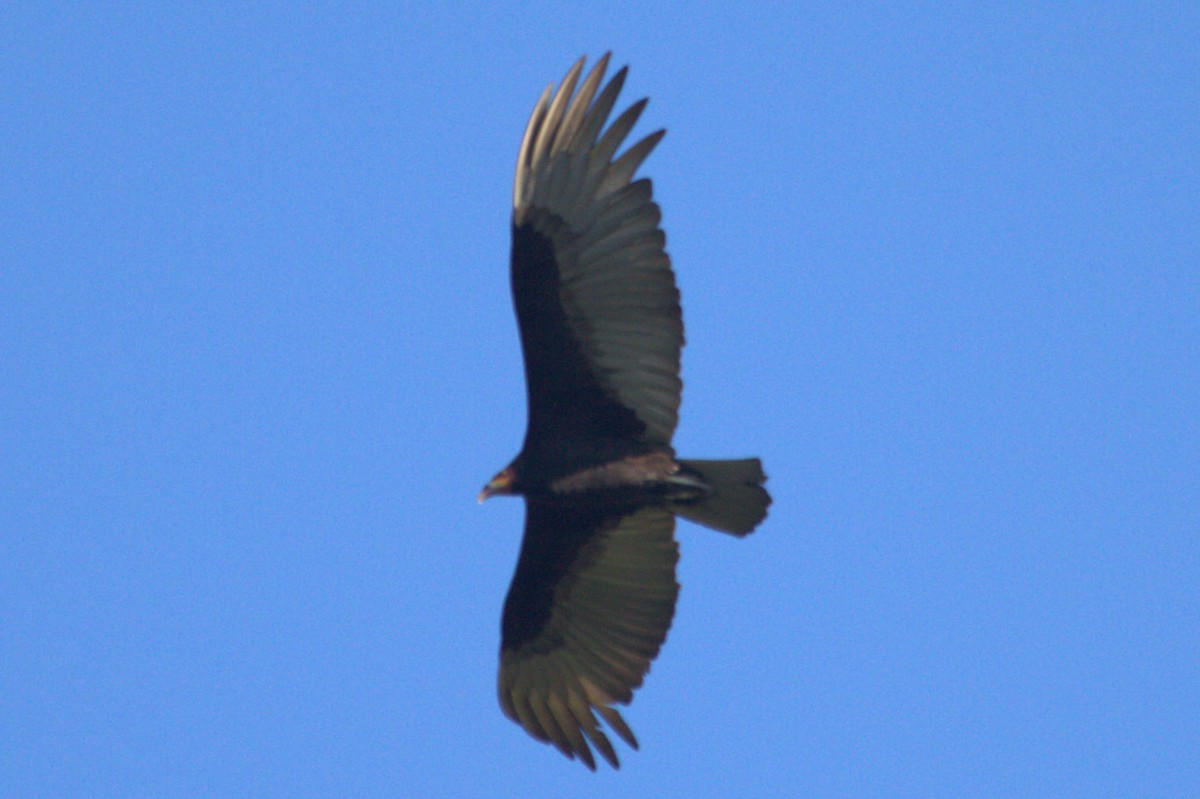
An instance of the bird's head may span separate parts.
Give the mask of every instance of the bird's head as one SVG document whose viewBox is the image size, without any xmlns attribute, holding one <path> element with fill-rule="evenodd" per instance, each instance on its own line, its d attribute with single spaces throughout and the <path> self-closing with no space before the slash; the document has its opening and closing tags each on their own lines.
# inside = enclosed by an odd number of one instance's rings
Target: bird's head
<svg viewBox="0 0 1200 799">
<path fill-rule="evenodd" d="M 508 495 L 516 493 L 516 473 L 511 464 L 494 476 L 484 487 L 477 498 L 480 504 L 490 497 L 496 495 Z"/>
</svg>

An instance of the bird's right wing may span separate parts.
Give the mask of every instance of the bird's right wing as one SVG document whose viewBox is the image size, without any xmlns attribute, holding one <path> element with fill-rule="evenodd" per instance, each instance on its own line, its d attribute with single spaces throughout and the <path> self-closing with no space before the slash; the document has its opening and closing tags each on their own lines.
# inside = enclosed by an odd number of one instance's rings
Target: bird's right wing
<svg viewBox="0 0 1200 799">
<path fill-rule="evenodd" d="M 584 59 L 573 65 L 555 94 L 548 88 L 535 107 L 521 145 L 515 178 L 511 278 L 525 362 L 530 415 L 527 448 L 539 437 L 616 438 L 668 446 L 677 423 L 681 389 L 679 371 L 683 332 L 679 297 L 649 179 L 632 180 L 633 174 L 665 133 L 661 130 L 638 141 L 618 157 L 613 158 L 646 104 L 645 99 L 633 105 L 603 129 L 627 74 L 622 68 L 597 96 L 608 60 L 605 55 L 575 90 Z"/>
<path fill-rule="evenodd" d="M 550 743 L 573 760 L 577 755 L 590 768 L 596 768 L 589 742 L 616 768 L 619 760 L 609 739 L 597 724 L 596 713 L 631 747 L 638 748 L 635 736 L 612 704 L 628 704 L 659 650 L 671 623 L 679 587 L 674 576 L 679 553 L 674 537 L 674 515 L 662 507 L 613 509 L 582 501 L 527 499 L 526 528 L 517 567 L 504 609 L 498 690 L 504 712 L 537 739 Z"/>
</svg>

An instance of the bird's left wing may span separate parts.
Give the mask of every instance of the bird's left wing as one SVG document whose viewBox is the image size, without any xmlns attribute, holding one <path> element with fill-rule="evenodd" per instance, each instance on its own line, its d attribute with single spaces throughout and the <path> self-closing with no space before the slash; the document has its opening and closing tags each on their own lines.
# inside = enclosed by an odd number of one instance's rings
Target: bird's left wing
<svg viewBox="0 0 1200 799">
<path fill-rule="evenodd" d="M 577 501 L 527 499 L 526 529 L 516 572 L 505 604 L 498 687 L 500 703 L 506 714 L 538 739 L 552 744 L 572 760 L 577 756 L 590 768 L 596 768 L 589 741 L 614 768 L 619 766 L 613 746 L 596 721 L 596 712 L 633 748 L 638 748 L 635 736 L 612 704 L 628 704 L 662 645 L 672 619 L 679 587 L 674 576 L 679 553 L 674 537 L 674 516 L 667 509 L 655 506 L 615 508 Z"/>
<path fill-rule="evenodd" d="M 601 91 L 599 87 L 609 58 L 606 54 L 575 89 L 584 61 L 577 61 L 553 95 L 548 88 L 532 113 L 520 150 L 514 186 L 511 278 L 525 362 L 530 422 L 525 446 L 535 448 L 539 440 L 578 437 L 623 439 L 668 447 L 677 423 L 681 391 L 679 373 L 683 331 L 679 297 L 649 179 L 632 177 L 665 132 L 652 133 L 616 155 L 646 103 L 639 100 L 604 128 L 625 79 L 624 68 Z"/>
</svg>

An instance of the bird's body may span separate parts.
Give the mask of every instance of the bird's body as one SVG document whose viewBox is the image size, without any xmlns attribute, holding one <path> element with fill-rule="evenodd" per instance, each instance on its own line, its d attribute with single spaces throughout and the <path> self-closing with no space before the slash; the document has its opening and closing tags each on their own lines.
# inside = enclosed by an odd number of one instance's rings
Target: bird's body
<svg viewBox="0 0 1200 799">
<path fill-rule="evenodd" d="M 589 742 L 616 768 L 618 759 L 595 714 L 635 749 L 637 740 L 612 704 L 629 702 L 667 635 L 679 587 L 674 578 L 678 548 L 673 536 L 675 515 L 739 536 L 747 534 L 764 518 L 770 499 L 761 485 L 765 478 L 758 460 L 698 461 L 677 459 L 672 444 L 682 387 L 679 375 L 683 330 L 679 298 L 649 180 L 632 178 L 664 132 L 653 133 L 613 158 L 647 101 L 637 102 L 604 129 L 625 77 L 624 68 L 596 95 L 609 58 L 605 55 L 575 91 L 584 60 L 574 65 L 555 94 L 548 87 L 534 111 L 521 146 L 514 189 L 511 278 L 526 373 L 529 423 L 521 453 L 484 488 L 480 500 L 496 494 L 523 494 L 527 508 L 524 539 L 503 614 L 499 693 L 502 709 L 534 736 L 595 768 Z"/>
</svg>

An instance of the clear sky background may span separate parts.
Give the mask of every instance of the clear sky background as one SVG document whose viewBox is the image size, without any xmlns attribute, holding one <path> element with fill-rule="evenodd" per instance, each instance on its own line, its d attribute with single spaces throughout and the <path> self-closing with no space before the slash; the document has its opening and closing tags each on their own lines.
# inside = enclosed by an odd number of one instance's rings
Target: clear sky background
<svg viewBox="0 0 1200 799">
<path fill-rule="evenodd" d="M 1072 9 L 718 3 L 442 4 L 7 6 L 0 13 L 0 789 L 2 797 L 933 796 L 1200 796 L 1200 12 L 1195 4 L 1072 4 Z M 680 604 L 666 645 L 626 716 L 643 742 L 617 773 L 572 764 L 503 717 L 494 698 L 499 616 L 520 543 L 521 501 L 474 502 L 480 486 L 517 451 L 524 429 L 524 389 L 507 273 L 511 174 L 520 137 L 537 95 L 579 56 L 607 51 L 632 68 L 623 101 L 653 98 L 638 131 L 670 130 L 642 171 L 653 178 L 684 300 L 687 337 L 679 452 L 702 457 L 761 455 L 776 502 L 765 525 L 743 542 L 681 523 Z"/>
</svg>

